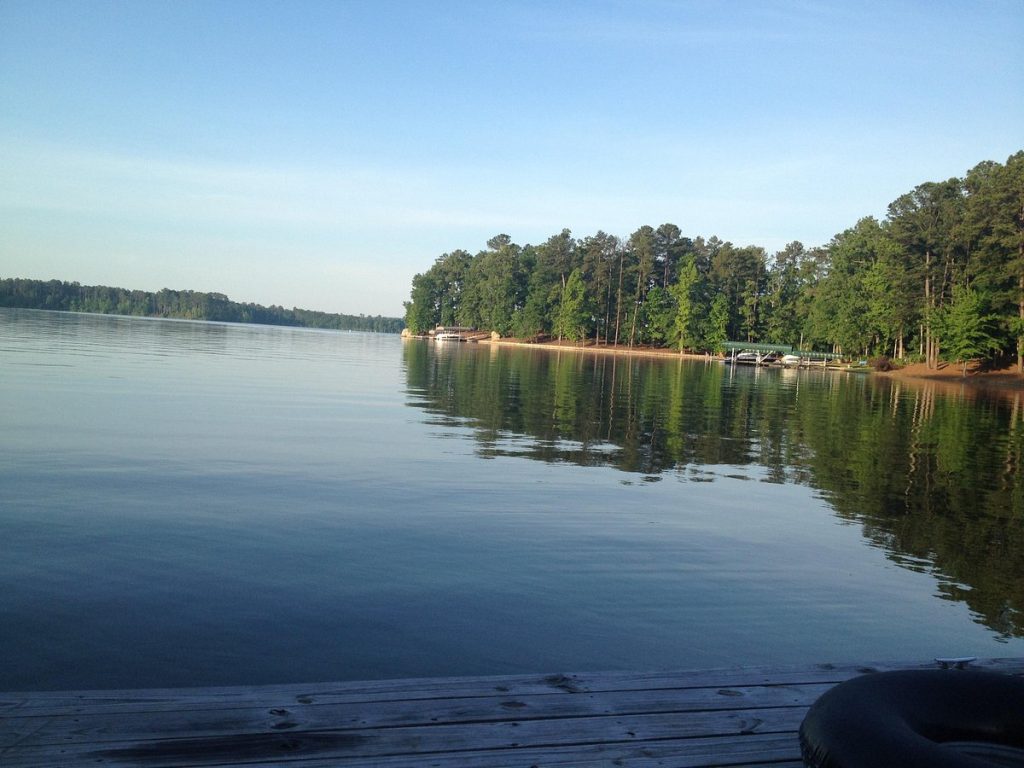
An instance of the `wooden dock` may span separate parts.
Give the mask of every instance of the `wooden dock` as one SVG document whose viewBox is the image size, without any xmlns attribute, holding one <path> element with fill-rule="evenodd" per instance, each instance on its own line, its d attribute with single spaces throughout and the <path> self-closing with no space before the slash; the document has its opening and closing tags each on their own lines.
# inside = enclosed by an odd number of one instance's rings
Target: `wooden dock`
<svg viewBox="0 0 1024 768">
<path fill-rule="evenodd" d="M 487 768 L 709 766 L 800 766 L 797 729 L 810 703 L 837 682 L 874 671 L 937 666 L 887 663 L 643 673 L 563 674 L 213 688 L 72 692 L 0 693 L 0 764 L 8 768 L 54 766 L 277 766 L 281 768 L 383 767 Z M 979 660 L 971 666 L 1024 675 L 1024 658 Z"/>
</svg>

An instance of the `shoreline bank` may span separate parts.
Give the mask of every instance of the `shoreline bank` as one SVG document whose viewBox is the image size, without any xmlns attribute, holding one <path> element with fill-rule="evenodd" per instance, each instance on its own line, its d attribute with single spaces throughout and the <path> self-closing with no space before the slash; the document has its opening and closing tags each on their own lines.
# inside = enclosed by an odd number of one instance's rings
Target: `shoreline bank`
<svg viewBox="0 0 1024 768">
<path fill-rule="evenodd" d="M 1013 368 L 983 371 L 969 367 L 965 377 L 961 367 L 953 364 L 941 363 L 938 368 L 930 369 L 923 363 L 917 363 L 898 369 L 885 372 L 872 372 L 878 376 L 898 381 L 925 383 L 941 387 L 946 390 L 956 389 L 1005 394 L 1018 394 L 1024 391 L 1024 377 Z"/>
<path fill-rule="evenodd" d="M 1024 392 L 1024 377 L 1012 368 L 989 371 L 980 371 L 969 366 L 967 375 L 963 376 L 960 366 L 942 362 L 937 369 L 929 369 L 923 362 L 884 372 L 869 370 L 869 374 L 901 381 L 926 383 L 981 391 Z M 514 339 L 484 339 L 477 343 L 507 347 L 544 350 L 560 352 L 566 351 L 607 355 L 634 356 L 662 359 L 702 360 L 707 362 L 720 361 L 719 357 L 708 354 L 682 353 L 668 349 L 635 346 L 582 344 L 567 342 L 530 342 Z M 851 369 L 846 366 L 832 366 L 825 369 L 837 372 L 845 372 Z"/>
<path fill-rule="evenodd" d="M 636 346 L 632 347 L 620 345 L 596 345 L 592 343 L 579 344 L 570 342 L 530 342 L 514 339 L 485 339 L 477 343 L 530 349 L 542 349 L 552 351 L 570 351 L 574 352 L 626 356 L 636 356 L 665 359 L 684 359 L 714 361 L 720 359 L 712 355 L 682 353 L 668 349 Z"/>
</svg>

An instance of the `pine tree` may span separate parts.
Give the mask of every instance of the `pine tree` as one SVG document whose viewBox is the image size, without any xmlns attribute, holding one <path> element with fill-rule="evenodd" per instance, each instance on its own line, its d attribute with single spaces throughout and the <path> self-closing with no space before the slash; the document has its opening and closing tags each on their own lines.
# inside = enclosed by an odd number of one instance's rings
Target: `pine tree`
<svg viewBox="0 0 1024 768">
<path fill-rule="evenodd" d="M 962 362 L 965 377 L 968 361 L 999 349 L 999 342 L 990 332 L 996 318 L 986 313 L 986 302 L 984 296 L 967 287 L 958 286 L 954 288 L 952 302 L 946 306 L 939 316 L 937 325 L 940 332 L 943 357 L 955 362 Z"/>
<path fill-rule="evenodd" d="M 587 328 L 588 313 L 586 307 L 586 294 L 582 275 L 579 269 L 574 269 L 569 276 L 561 296 L 555 326 L 555 332 L 560 340 L 564 338 L 576 342 L 584 338 Z"/>
</svg>

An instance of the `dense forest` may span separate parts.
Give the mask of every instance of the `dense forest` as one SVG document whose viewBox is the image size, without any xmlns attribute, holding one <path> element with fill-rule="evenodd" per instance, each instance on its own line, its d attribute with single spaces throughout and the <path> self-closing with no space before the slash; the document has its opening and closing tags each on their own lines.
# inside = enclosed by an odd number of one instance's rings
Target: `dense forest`
<svg viewBox="0 0 1024 768">
<path fill-rule="evenodd" d="M 1004 163 L 982 161 L 962 178 L 922 184 L 890 203 L 885 221 L 866 216 L 823 246 L 810 248 L 794 241 L 773 255 L 757 245 L 738 246 L 718 238 L 686 237 L 676 225 L 642 226 L 625 240 L 602 231 L 578 240 L 566 229 L 538 245 L 516 245 L 507 234 L 496 236 L 476 255 L 460 249 L 441 255 L 426 272 L 415 275 L 404 321 L 411 333 L 422 333 L 439 325 L 468 326 L 528 339 L 553 338 L 609 344 L 666 346 L 688 351 L 718 351 L 726 340 L 793 345 L 797 349 L 925 361 L 1012 357 L 1024 373 L 1024 154 L 1021 150 Z"/>
<path fill-rule="evenodd" d="M 156 293 L 103 286 L 83 286 L 76 282 L 48 281 L 9 278 L 0 280 L 0 306 L 52 310 L 244 323 L 397 333 L 404 329 L 401 318 L 375 316 L 336 314 L 293 308 L 234 302 L 223 294 L 163 289 Z"/>
</svg>

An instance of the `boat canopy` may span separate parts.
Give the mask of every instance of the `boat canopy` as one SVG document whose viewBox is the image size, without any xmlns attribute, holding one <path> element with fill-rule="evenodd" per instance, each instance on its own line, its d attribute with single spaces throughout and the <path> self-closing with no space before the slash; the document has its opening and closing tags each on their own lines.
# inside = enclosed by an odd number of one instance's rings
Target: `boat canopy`
<svg viewBox="0 0 1024 768">
<path fill-rule="evenodd" d="M 722 346 L 726 351 L 730 352 L 734 351 L 738 352 L 749 351 L 763 354 L 773 352 L 784 353 L 790 353 L 793 349 L 791 345 L 773 344 L 763 344 L 747 342 L 733 341 L 726 341 Z"/>
<path fill-rule="evenodd" d="M 743 352 L 752 352 L 762 355 L 774 352 L 784 354 L 796 355 L 805 361 L 840 360 L 843 356 L 839 354 L 801 350 L 795 350 L 792 345 L 757 343 L 738 341 L 726 341 L 721 345 L 727 354 Z"/>
</svg>

